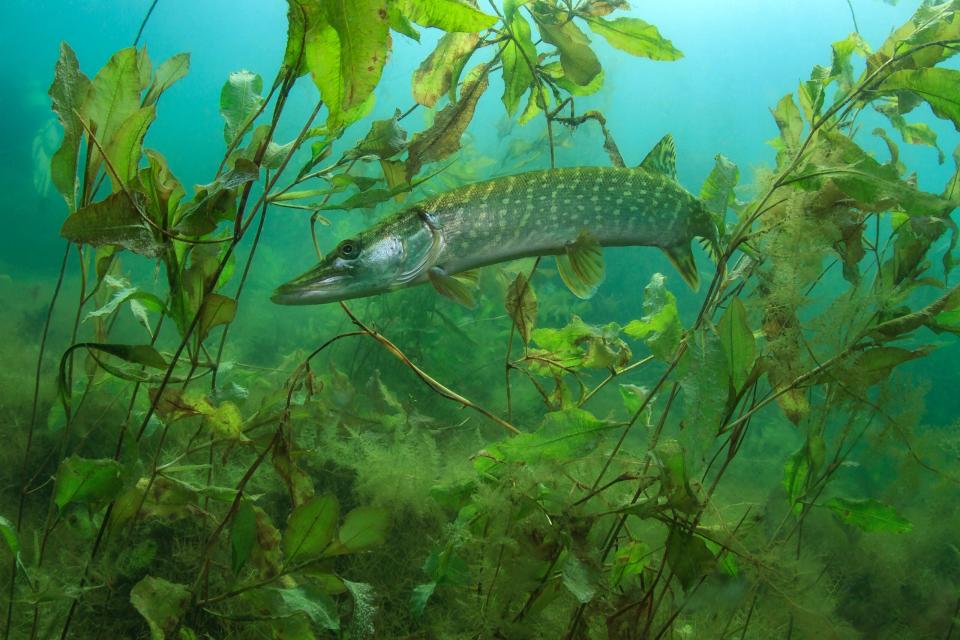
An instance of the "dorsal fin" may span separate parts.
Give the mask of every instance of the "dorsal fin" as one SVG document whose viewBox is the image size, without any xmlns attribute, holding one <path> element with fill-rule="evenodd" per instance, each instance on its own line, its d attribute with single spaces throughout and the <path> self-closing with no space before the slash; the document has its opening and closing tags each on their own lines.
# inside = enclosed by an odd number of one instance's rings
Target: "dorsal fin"
<svg viewBox="0 0 960 640">
<path fill-rule="evenodd" d="M 637 167 L 648 172 L 661 174 L 675 181 L 677 180 L 676 169 L 676 153 L 674 140 L 671 133 L 667 133 L 660 140 L 650 151 Z"/>
</svg>

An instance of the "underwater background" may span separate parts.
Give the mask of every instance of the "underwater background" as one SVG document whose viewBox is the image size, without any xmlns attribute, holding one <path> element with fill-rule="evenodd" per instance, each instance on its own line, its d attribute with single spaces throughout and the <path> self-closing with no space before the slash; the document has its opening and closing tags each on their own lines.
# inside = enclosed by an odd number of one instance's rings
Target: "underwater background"
<svg viewBox="0 0 960 640">
<path fill-rule="evenodd" d="M 519 36 L 501 10 L 541 25 L 573 8 L 602 19 L 643 19 L 683 54 L 673 61 L 630 51 L 590 32 L 604 75 L 596 92 L 563 83 L 579 113 L 598 110 L 627 167 L 637 165 L 667 132 L 675 139 L 678 183 L 705 199 L 704 182 L 726 190 L 718 214 L 720 249 L 695 251 L 702 286 L 692 292 L 665 256 L 651 246 L 604 249 L 605 280 L 587 301 L 566 290 L 551 258 L 490 266 L 481 272 L 477 308 L 465 309 L 425 285 L 349 302 L 354 320 L 337 305 L 279 306 L 270 292 L 316 264 L 310 213 L 321 252 L 420 198 L 475 181 L 551 166 L 550 145 L 558 167 L 612 164 L 597 122 L 547 127 L 540 108 L 528 122 L 504 110 L 504 71 L 494 66 L 456 150 L 417 174 L 430 179 L 359 207 L 262 207 L 229 259 L 221 252 L 233 224 L 229 213 L 164 254 L 142 255 L 93 227 L 71 238 L 63 223 L 72 213 L 49 170 L 64 133 L 48 94 L 65 41 L 89 78 L 138 36 L 154 64 L 189 51 L 189 72 L 164 91 L 141 147 L 158 151 L 190 201 L 196 184 L 236 201 L 249 183 L 257 203 L 272 169 L 231 187 L 212 186 L 227 152 L 221 88 L 239 70 L 261 75 L 266 108 L 255 124 L 271 124 L 271 79 L 289 63 L 288 16 L 351 10 L 340 3 L 272 0 L 5 1 L 2 14 L 0 297 L 0 581 L 0 638 L 619 638 L 960 638 L 959 440 L 958 296 L 952 266 L 960 85 L 952 52 L 960 43 L 960 4 L 952 2 L 702 0 L 478 3 L 506 43 Z M 322 204 L 396 185 L 382 162 L 400 159 L 415 132 L 429 131 L 452 97 L 416 109 L 412 77 L 448 31 L 416 7 L 462 15 L 455 0 L 362 0 L 356 6 L 389 8 L 393 42 L 373 99 L 355 120 L 334 123 L 326 105 L 278 183 L 284 186 L 306 164 L 372 180 L 337 182 Z M 301 136 L 319 97 L 313 66 L 291 85 L 269 139 L 282 146 Z M 898 26 L 921 24 L 908 45 L 928 48 L 879 70 L 871 57 Z M 390 152 L 356 153 L 374 121 L 403 126 L 405 141 Z M 205 318 L 201 301 L 172 303 L 194 271 L 200 296 L 237 300 L 228 317 Z M 936 95 L 869 74 L 944 71 Z M 104 165 L 75 208 L 125 193 Z M 130 183 L 156 164 L 136 143 Z M 544 66 L 558 58 L 534 25 L 532 43 Z M 819 84 L 819 112 L 810 110 L 797 90 Z M 419 41 L 398 31 L 393 10 L 419 32 Z M 103 253 L 103 246 L 123 246 L 122 258 Z M 296 189 L 322 189 L 329 175 Z M 513 438 L 491 415 L 524 433 Z M 204 336 L 191 336 L 194 311 Z"/>
</svg>

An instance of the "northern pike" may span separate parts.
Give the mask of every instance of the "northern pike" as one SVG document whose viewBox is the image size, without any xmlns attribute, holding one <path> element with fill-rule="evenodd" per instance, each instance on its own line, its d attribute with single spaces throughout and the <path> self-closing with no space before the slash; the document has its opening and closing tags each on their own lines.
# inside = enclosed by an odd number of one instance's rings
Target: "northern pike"
<svg viewBox="0 0 960 640">
<path fill-rule="evenodd" d="M 281 304 L 319 304 L 375 295 L 430 281 L 441 294 L 472 307 L 470 288 L 473 270 L 488 265 L 533 256 L 556 255 L 560 277 L 577 296 L 589 297 L 603 278 L 602 247 L 643 245 L 662 248 L 690 287 L 697 289 L 699 279 L 690 245 L 698 236 L 715 248 L 718 228 L 705 204 L 682 187 L 676 179 L 674 145 L 668 133 L 636 168 L 582 167 L 534 171 L 473 183 L 417 202 L 341 243 L 311 270 L 275 290 L 272 300 Z"/>
</svg>

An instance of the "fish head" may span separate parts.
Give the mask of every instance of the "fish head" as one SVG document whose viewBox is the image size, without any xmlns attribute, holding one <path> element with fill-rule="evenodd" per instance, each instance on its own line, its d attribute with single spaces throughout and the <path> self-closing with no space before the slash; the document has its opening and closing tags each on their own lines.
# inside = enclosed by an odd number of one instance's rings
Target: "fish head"
<svg viewBox="0 0 960 640">
<path fill-rule="evenodd" d="M 432 217 L 421 211 L 409 211 L 341 242 L 312 269 L 276 289 L 272 297 L 273 303 L 295 305 L 321 304 L 381 294 L 408 284 L 432 267 L 443 244 L 442 234 Z"/>
</svg>

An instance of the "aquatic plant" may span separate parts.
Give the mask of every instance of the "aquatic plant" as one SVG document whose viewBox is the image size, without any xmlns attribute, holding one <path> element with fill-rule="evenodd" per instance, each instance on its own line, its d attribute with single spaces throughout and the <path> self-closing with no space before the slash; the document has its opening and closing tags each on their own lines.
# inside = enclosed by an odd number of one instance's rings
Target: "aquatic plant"
<svg viewBox="0 0 960 640">
<path fill-rule="evenodd" d="M 107 627 L 126 637 L 464 637 L 507 638 L 816 637 L 878 632 L 874 607 L 829 593 L 828 582 L 869 584 L 869 574 L 842 559 L 848 548 L 868 549 L 877 535 L 912 536 L 938 527 L 866 462 L 851 470 L 870 442 L 880 456 L 905 457 L 952 497 L 958 477 L 915 428 L 917 404 L 895 375 L 899 367 L 929 356 L 929 333 L 960 333 L 960 287 L 948 285 L 957 230 L 950 216 L 960 197 L 960 167 L 938 194 L 920 190 L 891 135 L 876 127 L 889 160 L 868 154 L 861 123 L 884 117 L 905 142 L 940 148 L 933 130 L 909 115 L 922 105 L 960 130 L 959 72 L 944 65 L 960 44 L 960 1 L 927 3 L 875 50 L 856 34 L 833 45 L 830 67 L 819 66 L 772 110 L 779 132 L 776 162 L 741 202 L 740 170 L 721 154 L 698 194 L 718 228 L 708 256 L 713 273 L 688 323 L 662 274 L 652 274 L 643 293 L 643 316 L 626 323 L 590 324 L 574 313 L 544 259 L 513 263 L 486 277 L 477 313 L 506 321 L 469 327 L 458 309 L 437 310 L 428 329 L 396 315 L 389 299 L 358 312 L 341 304 L 351 330 L 326 326 L 315 350 L 294 352 L 267 371 L 225 357 L 266 218 L 275 207 L 306 212 L 316 245 L 328 212 L 383 207 L 472 176 L 473 165 L 447 169 L 494 73 L 502 76 L 504 112 L 522 125 L 542 119 L 552 168 L 560 130 L 594 123 L 612 165 L 626 165 L 601 112 L 576 110 L 577 98 L 600 90 L 604 72 L 584 29 L 631 55 L 669 61 L 682 55 L 655 27 L 636 17 L 607 17 L 627 7 L 621 0 L 509 1 L 480 8 L 453 0 L 290 1 L 283 63 L 267 89 L 256 72 L 232 72 L 219 95 L 226 152 L 208 181 L 189 194 L 160 153 L 142 146 L 165 92 L 189 71 L 184 53 L 154 67 L 143 47 L 122 49 L 90 80 L 64 43 L 50 93 L 64 136 L 51 160 L 50 181 L 67 203 L 62 266 L 45 321 L 22 451 L 4 465 L 4 480 L 18 487 L 0 509 L 0 558 L 6 567 L 4 637 L 88 637 Z M 412 77 L 414 107 L 385 120 L 367 120 L 395 33 L 417 40 L 420 27 L 446 32 Z M 960 569 L 936 576 L 950 595 L 913 594 L 924 628 L 950 637 Z M 308 75 L 320 94 L 292 141 L 275 141 L 291 90 Z M 494 364 L 503 387 L 465 391 L 453 376 L 471 360 L 466 345 Z M 70 344 L 56 360 L 54 399 L 44 394 L 46 343 L 56 319 Z M 79 301 L 66 319 L 53 315 L 69 265 L 80 275 Z M 410 136 L 403 121 L 415 107 L 433 109 L 429 126 Z M 810 536 L 862 541 L 829 548 L 829 562 L 808 545 Z M 333 346 L 357 343 L 353 358 L 332 359 Z M 780 457 L 775 469 L 756 461 L 759 450 Z M 153 263 L 162 276 L 151 283 L 142 266 Z M 433 306 L 432 292 L 408 292 Z"/>
</svg>

